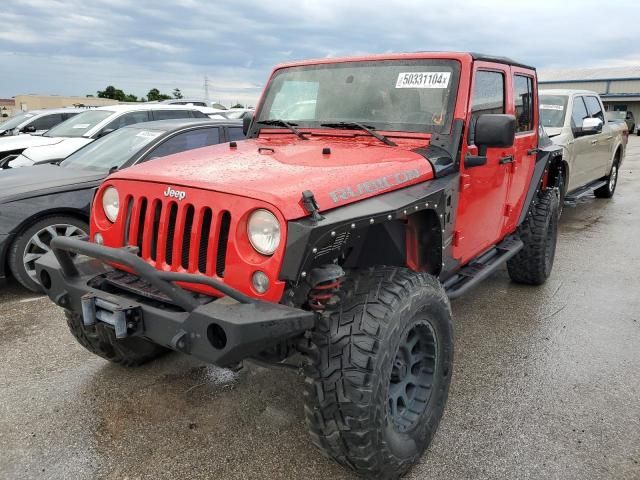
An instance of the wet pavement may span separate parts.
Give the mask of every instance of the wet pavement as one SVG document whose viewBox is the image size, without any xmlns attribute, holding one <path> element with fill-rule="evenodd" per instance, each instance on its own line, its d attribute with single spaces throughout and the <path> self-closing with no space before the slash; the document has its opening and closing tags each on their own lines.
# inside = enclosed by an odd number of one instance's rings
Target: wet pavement
<svg viewBox="0 0 640 480">
<path fill-rule="evenodd" d="M 514 285 L 503 269 L 453 305 L 457 331 L 455 368 L 447 410 L 432 446 L 407 478 L 416 479 L 547 479 L 640 479 L 640 137 L 633 136 L 615 197 L 611 201 L 588 198 L 563 212 L 556 262 L 549 283 L 537 288 Z M 236 375 L 173 353 L 136 370 L 114 366 L 82 349 L 67 331 L 61 311 L 48 300 L 10 284 L 0 292 L 0 479 L 126 479 L 148 478 L 275 479 L 346 479 L 354 477 L 319 454 L 307 441 L 302 408 L 303 377 L 294 371 L 270 370 L 252 364 Z"/>
</svg>

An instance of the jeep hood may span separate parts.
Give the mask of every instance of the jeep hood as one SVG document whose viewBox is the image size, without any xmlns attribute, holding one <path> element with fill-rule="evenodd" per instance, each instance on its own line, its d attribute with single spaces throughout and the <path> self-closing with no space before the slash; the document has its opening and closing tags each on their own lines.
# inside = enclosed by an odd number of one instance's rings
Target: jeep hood
<svg viewBox="0 0 640 480">
<path fill-rule="evenodd" d="M 425 158 L 405 147 L 392 147 L 367 141 L 337 140 L 333 138 L 282 142 L 266 139 L 253 139 L 237 142 L 236 149 L 224 144 L 184 152 L 133 167 L 112 175 L 114 179 L 151 181 L 176 188 L 187 187 L 209 190 L 263 200 L 277 207 L 286 219 L 290 220 L 308 215 L 301 202 L 302 192 L 306 190 L 313 192 L 320 209 L 324 211 L 433 178 L 433 169 Z M 323 155 L 323 149 L 329 148 L 331 153 Z"/>
</svg>

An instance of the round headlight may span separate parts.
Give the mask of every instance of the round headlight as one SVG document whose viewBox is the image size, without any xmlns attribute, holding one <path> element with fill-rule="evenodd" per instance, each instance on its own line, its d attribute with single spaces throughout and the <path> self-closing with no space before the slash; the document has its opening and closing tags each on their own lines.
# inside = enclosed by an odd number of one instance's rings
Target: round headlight
<svg viewBox="0 0 640 480">
<path fill-rule="evenodd" d="M 251 214 L 247 226 L 247 233 L 251 244 L 256 251 L 264 255 L 272 255 L 278 247 L 280 242 L 280 225 L 276 217 L 269 211 L 262 209 L 258 209 Z"/>
<path fill-rule="evenodd" d="M 104 191 L 102 197 L 102 204 L 105 215 L 110 222 L 114 223 L 118 215 L 119 209 L 119 195 L 117 189 L 109 185 Z"/>
</svg>

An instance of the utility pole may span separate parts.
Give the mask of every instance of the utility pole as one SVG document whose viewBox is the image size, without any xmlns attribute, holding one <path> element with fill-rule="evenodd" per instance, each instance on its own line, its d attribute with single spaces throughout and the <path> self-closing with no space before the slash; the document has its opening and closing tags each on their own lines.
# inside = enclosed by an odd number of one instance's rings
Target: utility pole
<svg viewBox="0 0 640 480">
<path fill-rule="evenodd" d="M 204 91 L 205 99 L 207 103 L 208 106 L 210 106 L 209 97 L 209 81 L 207 75 L 205 75 L 204 78 Z"/>
</svg>

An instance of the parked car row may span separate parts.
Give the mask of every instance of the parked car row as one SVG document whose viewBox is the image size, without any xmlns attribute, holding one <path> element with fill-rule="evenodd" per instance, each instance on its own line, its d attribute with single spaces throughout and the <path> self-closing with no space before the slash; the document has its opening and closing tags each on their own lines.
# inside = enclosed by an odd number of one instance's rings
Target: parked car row
<svg viewBox="0 0 640 480">
<path fill-rule="evenodd" d="M 70 108 L 65 108 L 61 109 L 54 109 L 32 110 L 28 112 L 22 112 L 15 115 L 0 124 L 0 137 L 10 136 L 24 134 L 41 135 L 54 126 L 82 112 L 84 112 L 88 109 Z"/>
<path fill-rule="evenodd" d="M 275 67 L 255 112 L 241 112 L 242 119 L 152 121 L 168 106 L 159 104 L 135 111 L 108 107 L 80 114 L 39 137 L 50 145 L 27 145 L 7 162 L 9 167 L 47 162 L 27 169 L 12 168 L 0 173 L 0 252 L 17 279 L 29 289 L 42 288 L 65 312 L 70 331 L 84 348 L 114 363 L 136 367 L 172 349 L 221 366 L 235 366 L 248 357 L 279 367 L 297 367 L 291 360 L 301 355 L 305 363 L 305 415 L 312 442 L 327 456 L 367 478 L 398 478 L 418 460 L 433 438 L 445 408 L 453 369 L 453 323 L 450 303 L 504 265 L 514 282 L 541 286 L 550 276 L 554 262 L 562 198 L 590 188 L 603 198 L 613 196 L 628 137 L 626 126 L 606 122 L 600 100 L 591 92 L 551 91 L 538 94 L 535 68 L 505 58 L 468 53 L 420 52 L 308 61 Z M 198 116 L 187 106 L 174 106 L 171 115 Z"/>
</svg>

